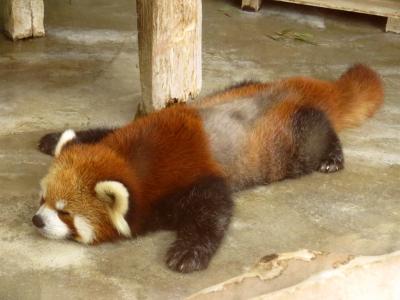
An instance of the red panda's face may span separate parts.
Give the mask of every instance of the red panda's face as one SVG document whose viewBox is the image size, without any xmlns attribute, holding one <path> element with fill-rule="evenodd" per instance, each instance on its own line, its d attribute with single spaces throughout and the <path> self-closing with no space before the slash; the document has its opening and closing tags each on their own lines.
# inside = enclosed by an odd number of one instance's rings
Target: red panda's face
<svg viewBox="0 0 400 300">
<path fill-rule="evenodd" d="M 96 168 L 97 161 L 91 158 L 86 161 L 82 158 L 78 160 L 69 158 L 67 152 L 55 160 L 47 175 L 41 182 L 41 201 L 39 209 L 31 220 L 41 234 L 48 238 L 55 239 L 72 239 L 82 243 L 89 244 L 112 240 L 121 237 L 130 237 L 130 228 L 124 217 L 127 212 L 129 204 L 129 194 L 125 186 L 121 182 L 105 180 L 99 182 L 92 174 Z"/>
</svg>

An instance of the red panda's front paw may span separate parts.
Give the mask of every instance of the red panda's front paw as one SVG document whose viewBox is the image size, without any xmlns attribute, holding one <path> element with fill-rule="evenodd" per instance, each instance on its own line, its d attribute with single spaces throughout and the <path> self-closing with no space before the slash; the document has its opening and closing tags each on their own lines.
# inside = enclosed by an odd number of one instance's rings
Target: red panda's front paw
<svg viewBox="0 0 400 300">
<path fill-rule="evenodd" d="M 175 243 L 169 250 L 167 254 L 166 264 L 171 270 L 183 273 L 188 273 L 205 269 L 208 265 L 211 258 L 211 255 L 207 248 L 198 245 L 190 246 L 184 246 L 179 243 Z"/>
</svg>

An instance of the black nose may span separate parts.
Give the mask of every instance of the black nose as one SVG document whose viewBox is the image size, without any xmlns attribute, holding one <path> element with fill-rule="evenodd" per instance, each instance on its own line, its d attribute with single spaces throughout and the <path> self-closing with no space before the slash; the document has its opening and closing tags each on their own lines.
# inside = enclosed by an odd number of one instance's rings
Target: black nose
<svg viewBox="0 0 400 300">
<path fill-rule="evenodd" d="M 42 219 L 39 215 L 34 215 L 32 219 L 33 224 L 37 227 L 40 228 L 44 227 L 45 224 L 44 223 Z"/>
</svg>

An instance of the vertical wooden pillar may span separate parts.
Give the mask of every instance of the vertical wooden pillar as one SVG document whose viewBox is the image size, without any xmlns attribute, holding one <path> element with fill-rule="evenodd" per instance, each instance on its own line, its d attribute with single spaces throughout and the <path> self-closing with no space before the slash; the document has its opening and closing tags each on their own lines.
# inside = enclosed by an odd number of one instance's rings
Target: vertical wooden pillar
<svg viewBox="0 0 400 300">
<path fill-rule="evenodd" d="M 200 92 L 202 81 L 201 54 L 202 9 L 201 0 L 137 0 L 138 25 L 139 37 L 139 62 L 142 93 L 145 112 L 165 107 L 168 102 L 185 101 L 195 96 Z"/>
<path fill-rule="evenodd" d="M 14 40 L 19 39 L 33 37 L 39 37 L 44 36 L 45 32 L 44 27 L 44 7 L 43 0 L 5 0 L 5 10 L 4 14 L 5 20 L 5 31 L 8 36 Z"/>
<path fill-rule="evenodd" d="M 389 32 L 400 33 L 400 17 L 388 17 L 387 19 L 386 28 L 386 32 Z"/>
<path fill-rule="evenodd" d="M 258 11 L 261 7 L 262 3 L 262 0 L 242 0 L 242 3 L 241 8 L 244 10 Z"/>
</svg>

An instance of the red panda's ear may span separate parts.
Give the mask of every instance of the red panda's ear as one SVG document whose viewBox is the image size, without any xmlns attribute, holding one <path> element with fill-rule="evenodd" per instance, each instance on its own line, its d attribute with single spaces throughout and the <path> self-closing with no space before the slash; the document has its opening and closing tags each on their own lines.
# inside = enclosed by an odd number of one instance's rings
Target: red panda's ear
<svg viewBox="0 0 400 300">
<path fill-rule="evenodd" d="M 117 230 L 122 234 L 127 237 L 131 236 L 130 228 L 124 217 L 129 209 L 129 193 L 126 187 L 121 183 L 117 181 L 101 181 L 96 184 L 95 189 L 96 194 L 99 199 L 107 203 L 109 207 L 110 215 L 112 221 Z"/>
<path fill-rule="evenodd" d="M 54 151 L 54 156 L 57 157 L 59 156 L 63 148 L 67 143 L 76 138 L 76 135 L 74 131 L 70 129 L 69 129 L 65 131 L 64 131 L 60 138 L 61 139 L 59 139 Z"/>
</svg>

